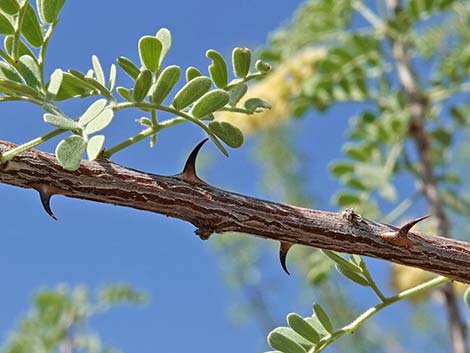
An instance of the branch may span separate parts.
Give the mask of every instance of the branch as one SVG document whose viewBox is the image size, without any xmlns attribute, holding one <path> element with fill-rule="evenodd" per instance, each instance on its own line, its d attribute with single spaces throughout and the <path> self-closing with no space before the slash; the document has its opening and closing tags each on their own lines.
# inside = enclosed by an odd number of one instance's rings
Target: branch
<svg viewBox="0 0 470 353">
<path fill-rule="evenodd" d="M 470 283 L 470 243 L 452 239 L 411 232 L 403 234 L 409 223 L 401 228 L 379 223 L 363 218 L 352 210 L 336 213 L 303 208 L 267 201 L 222 190 L 207 184 L 195 175 L 189 175 L 194 169 L 187 164 L 183 173 L 173 176 L 161 176 L 142 172 L 124 167 L 106 160 L 92 162 L 84 161 L 76 172 L 65 171 L 58 163 L 53 155 L 35 150 L 28 150 L 0 167 L 0 182 L 19 187 L 36 189 L 43 195 L 59 194 L 70 197 L 129 207 L 161 214 L 190 222 L 197 227 L 196 233 L 203 239 L 208 239 L 211 234 L 232 231 L 245 233 L 286 243 L 298 244 L 325 249 L 370 256 L 434 272 L 459 281 Z M 5 153 L 16 145 L 0 140 L 0 153 Z M 191 154 L 192 162 L 196 155 Z"/>
</svg>

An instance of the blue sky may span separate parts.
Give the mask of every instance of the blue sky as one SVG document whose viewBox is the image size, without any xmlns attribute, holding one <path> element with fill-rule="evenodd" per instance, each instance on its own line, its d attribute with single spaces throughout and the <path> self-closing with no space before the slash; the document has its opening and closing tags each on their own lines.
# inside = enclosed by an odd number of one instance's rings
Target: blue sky
<svg viewBox="0 0 470 353">
<path fill-rule="evenodd" d="M 3 340 L 14 326 L 19 314 L 26 310 L 36 289 L 61 283 L 84 284 L 92 289 L 109 282 L 127 282 L 147 292 L 152 299 L 150 305 L 140 308 L 120 308 L 93 320 L 92 327 L 101 333 L 104 341 L 127 352 L 182 352 L 189 348 L 194 352 L 261 352 L 267 332 L 261 332 L 253 322 L 239 328 L 230 321 L 228 310 L 234 298 L 224 282 L 220 264 L 211 247 L 193 234 L 194 227 L 181 221 L 135 210 L 58 197 L 52 198 L 52 207 L 60 222 L 55 222 L 43 213 L 36 192 L 0 185 L 1 234 L 0 241 L 0 280 L 3 285 L 0 294 L 0 333 Z M 235 46 L 255 47 L 266 42 L 268 34 L 290 16 L 301 1 L 177 1 L 77 1 L 69 0 L 65 5 L 57 31 L 50 44 L 48 70 L 74 68 L 85 72 L 91 65 L 91 55 L 96 54 L 106 68 L 121 54 L 137 61 L 137 42 L 141 36 L 155 33 L 161 27 L 168 27 L 173 33 L 173 47 L 165 60 L 165 64 L 191 65 L 205 70 L 209 61 L 204 56 L 206 49 L 215 48 L 227 57 Z M 337 109 L 332 109 L 327 116 L 310 118 L 299 123 L 299 129 L 303 130 L 301 145 L 311 164 L 307 169 L 311 182 L 310 187 L 322 209 L 333 209 L 328 202 L 337 184 L 328 176 L 327 163 L 341 155 L 342 134 L 325 134 L 325 131 L 344 131 L 351 111 L 347 106 Z M 188 153 L 203 136 L 197 128 L 190 126 L 179 126 L 163 132 L 153 150 L 144 142 L 115 156 L 114 161 L 130 167 L 165 175 L 180 172 Z M 231 151 L 231 158 L 224 158 L 210 145 L 203 148 L 214 156 L 205 178 L 212 184 L 238 192 L 268 198 L 258 187 L 259 169 L 251 157 L 253 143 L 249 140 L 244 148 Z M 0 139 L 20 143 L 47 131 L 40 109 L 22 104 L 7 103 L 0 106 L 3 121 L 0 132 Z M 299 302 L 295 291 L 296 277 L 278 276 L 281 271 L 275 250 L 267 261 L 267 272 L 259 275 L 268 277 L 274 274 L 279 278 L 278 286 L 283 289 L 275 299 L 278 304 L 276 312 L 300 311 L 307 315 L 308 306 Z M 107 132 L 117 140 L 136 132 L 135 115 L 125 112 L 119 114 Z M 78 101 L 62 106 L 70 116 L 78 116 L 90 102 Z M 118 83 L 127 83 L 125 75 L 119 70 Z M 52 151 L 57 140 L 40 148 Z"/>
</svg>

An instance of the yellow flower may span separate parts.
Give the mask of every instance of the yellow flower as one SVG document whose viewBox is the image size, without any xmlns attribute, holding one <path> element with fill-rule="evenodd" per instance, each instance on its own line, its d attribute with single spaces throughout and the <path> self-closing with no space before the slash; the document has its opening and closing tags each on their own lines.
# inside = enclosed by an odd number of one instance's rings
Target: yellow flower
<svg viewBox="0 0 470 353">
<path fill-rule="evenodd" d="M 290 100 L 291 96 L 298 94 L 304 82 L 313 76 L 314 72 L 314 64 L 324 57 L 325 50 L 317 48 L 307 48 L 300 51 L 290 58 L 279 64 L 266 78 L 251 85 L 240 103 L 241 106 L 245 100 L 252 98 L 260 98 L 265 100 L 271 104 L 272 108 L 268 110 L 248 116 L 244 114 L 224 111 L 216 113 L 216 120 L 228 122 L 238 127 L 246 134 L 252 133 L 258 130 L 276 127 L 288 120 L 292 114 L 292 106 Z"/>
</svg>

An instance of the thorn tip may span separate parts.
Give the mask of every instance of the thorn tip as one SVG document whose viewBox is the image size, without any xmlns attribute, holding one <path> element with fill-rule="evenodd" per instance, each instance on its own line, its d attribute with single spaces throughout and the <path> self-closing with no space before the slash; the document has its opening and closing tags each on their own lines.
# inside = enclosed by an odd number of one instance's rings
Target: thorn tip
<svg viewBox="0 0 470 353">
<path fill-rule="evenodd" d="M 412 227 L 416 225 L 419 222 L 430 217 L 430 215 L 425 215 L 427 216 L 420 217 L 409 222 L 400 227 L 400 228 L 397 233 L 397 235 L 403 237 L 407 237 L 408 234 Z"/>
<path fill-rule="evenodd" d="M 289 275 L 290 275 L 290 273 L 287 268 L 286 264 L 286 260 L 289 249 L 291 248 L 293 244 L 288 242 L 281 242 L 280 245 L 279 255 L 281 266 L 285 272 Z"/>
<path fill-rule="evenodd" d="M 206 183 L 198 177 L 196 171 L 195 163 L 196 163 L 197 156 L 204 143 L 207 142 L 208 138 L 206 138 L 199 143 L 192 151 L 189 156 L 181 173 L 175 176 L 186 181 L 198 183 Z"/>
<path fill-rule="evenodd" d="M 44 209 L 49 216 L 55 220 L 59 220 L 58 219 L 53 212 L 50 206 L 50 200 L 53 195 L 52 193 L 48 192 L 47 187 L 43 187 L 38 189 L 38 190 L 40 197 L 41 203 Z"/>
</svg>

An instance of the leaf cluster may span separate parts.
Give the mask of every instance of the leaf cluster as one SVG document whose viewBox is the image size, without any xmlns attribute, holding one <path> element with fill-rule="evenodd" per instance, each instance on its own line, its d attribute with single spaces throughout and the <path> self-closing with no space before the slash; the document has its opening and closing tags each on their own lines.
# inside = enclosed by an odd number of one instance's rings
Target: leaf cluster
<svg viewBox="0 0 470 353">
<path fill-rule="evenodd" d="M 234 111 L 248 115 L 270 108 L 270 104 L 258 98 L 249 99 L 240 107 L 239 103 L 247 91 L 246 82 L 264 76 L 271 68 L 269 64 L 259 60 L 253 64 L 251 52 L 248 48 L 235 48 L 232 53 L 231 67 L 235 78 L 229 80 L 229 67 L 222 55 L 215 50 L 207 50 L 206 55 L 211 62 L 208 68 L 209 75 L 205 76 L 196 67 L 188 67 L 185 72 L 185 81 L 180 89 L 176 90 L 182 75 L 182 68 L 176 65 L 164 66 L 164 60 L 173 43 L 169 29 L 162 28 L 154 36 L 146 35 L 139 39 L 138 46 L 140 63 L 135 63 L 123 55 L 117 59 L 117 65 L 134 81 L 131 87 L 116 86 L 117 66 L 112 64 L 107 75 L 97 55 L 93 55 L 91 68 L 85 73 L 74 69 L 67 70 L 55 69 L 48 80 L 44 76 L 44 64 L 47 45 L 58 21 L 58 15 L 66 0 L 39 0 L 35 10 L 28 1 L 20 3 L 15 0 L 0 2 L 0 34 L 4 34 L 4 51 L 0 49 L 0 101 L 21 100 L 40 105 L 46 112 L 43 118 L 46 123 L 56 128 L 50 133 L 23 145 L 1 157 L 1 162 L 5 162 L 21 152 L 65 132 L 72 134 L 59 142 L 56 149 L 56 157 L 64 168 L 72 171 L 79 168 L 82 157 L 86 151 L 89 160 L 107 157 L 145 138 L 150 138 L 152 147 L 156 142 L 157 134 L 164 129 L 186 121 L 193 123 L 203 129 L 222 152 L 229 155 L 222 142 L 233 148 L 239 148 L 243 142 L 243 134 L 238 128 L 224 121 L 214 121 L 213 113 L 222 110 Z M 137 120 L 143 127 L 142 131 L 117 145 L 105 150 L 106 137 L 102 132 L 112 121 L 117 110 L 136 108 L 146 115 Z M 78 118 L 70 117 L 57 106 L 58 101 L 101 95 Z M 159 122 L 157 118 L 157 111 L 169 112 L 176 117 Z"/>
</svg>

